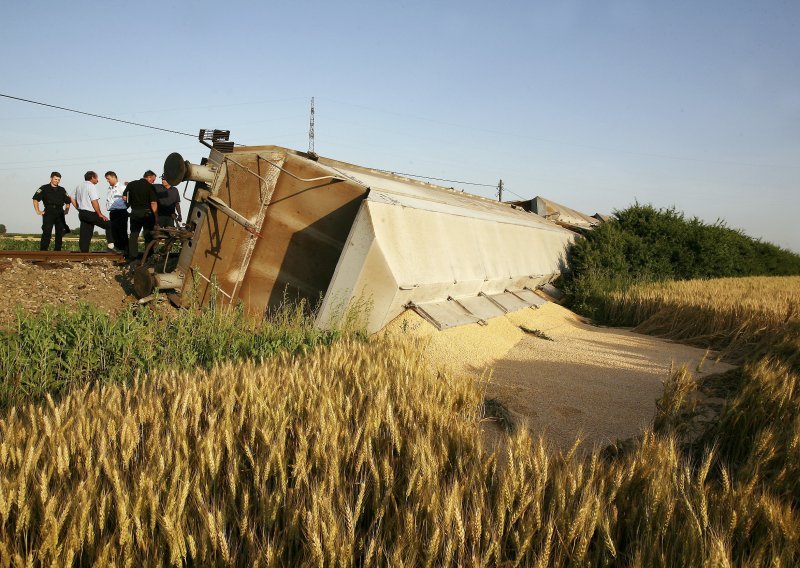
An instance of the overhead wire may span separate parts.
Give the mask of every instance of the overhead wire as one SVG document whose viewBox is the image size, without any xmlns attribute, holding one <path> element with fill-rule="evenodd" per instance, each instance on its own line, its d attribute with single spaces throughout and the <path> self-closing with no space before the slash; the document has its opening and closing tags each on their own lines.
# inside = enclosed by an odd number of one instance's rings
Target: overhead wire
<svg viewBox="0 0 800 568">
<path fill-rule="evenodd" d="M 14 96 L 2 93 L 0 93 L 1 97 L 46 107 L 65 111 L 92 117 L 121 123 L 144 128 L 196 138 L 195 134 L 188 133 L 141 123 L 134 122 L 79 110 Z M 437 181 L 472 186 L 497 188 L 497 185 L 449 179 L 423 175 L 385 170 L 377 170 L 387 173 Z M 505 191 L 523 199 L 521 196 L 505 188 Z"/>
<path fill-rule="evenodd" d="M 144 152 L 93 155 L 91 158 L 77 157 L 62 158 L 57 161 L 61 165 L 79 165 L 90 159 L 94 161 L 112 159 L 117 160 L 127 158 L 131 158 L 142 159 L 148 156 L 163 156 L 168 150 L 151 150 Z M 5 171 L 9 171 L 17 169 L 28 169 L 35 168 L 52 163 L 54 160 L 32 160 L 30 161 L 18 162 L 0 163 L 0 170 Z"/>
<path fill-rule="evenodd" d="M 517 197 L 521 200 L 525 200 L 528 199 L 510 190 L 508 190 L 504 185 L 503 191 L 506 192 L 507 192 Z"/>
<path fill-rule="evenodd" d="M 388 173 L 423 179 L 427 179 L 465 185 L 484 187 L 489 187 L 495 189 L 499 188 L 497 184 L 488 184 L 447 179 L 421 175 L 417 174 L 397 172 L 388 170 L 377 170 Z M 521 200 L 525 200 L 526 198 L 510 190 L 504 185 L 503 187 L 503 191 L 511 194 L 517 197 Z"/>
<path fill-rule="evenodd" d="M 495 188 L 498 186 L 495 184 L 488 184 L 455 180 L 441 178 L 410 173 L 406 173 L 388 170 L 379 170 L 377 171 L 398 175 L 413 177 L 423 179 L 429 179 L 433 180 L 466 185 L 478 186 L 487 187 L 491 187 Z"/>
<path fill-rule="evenodd" d="M 401 175 L 411 177 L 440 181 L 465 185 L 485 187 L 490 187 L 495 189 L 499 188 L 497 184 L 489 184 L 447 179 L 421 175 L 417 174 L 399 172 L 387 170 L 377 170 L 379 171 L 396 175 Z M 503 187 L 503 191 L 511 194 L 522 200 L 526 199 L 526 198 L 510 190 L 504 185 Z"/>
<path fill-rule="evenodd" d="M 46 103 L 0 93 L 0 97 L 56 109 L 79 114 L 97 118 L 150 129 L 196 138 L 197 135 L 178 131 L 135 122 L 106 116 Z"/>
</svg>

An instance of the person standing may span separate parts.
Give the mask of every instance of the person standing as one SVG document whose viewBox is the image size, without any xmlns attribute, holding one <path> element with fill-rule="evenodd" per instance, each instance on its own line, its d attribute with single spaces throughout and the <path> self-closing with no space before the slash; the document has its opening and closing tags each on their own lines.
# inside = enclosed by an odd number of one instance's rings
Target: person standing
<svg viewBox="0 0 800 568">
<path fill-rule="evenodd" d="M 59 185 L 61 174 L 54 170 L 50 175 L 50 182 L 39 187 L 33 195 L 33 205 L 37 215 L 42 216 L 42 234 L 40 242 L 40 251 L 48 250 L 53 230 L 55 227 L 55 239 L 54 250 L 59 252 L 62 248 L 62 237 L 67 228 L 64 217 L 69 211 L 71 201 L 65 189 Z M 40 208 L 40 202 L 44 203 L 44 212 Z"/>
<path fill-rule="evenodd" d="M 158 224 L 162 227 L 176 227 L 176 221 L 181 222 L 180 197 L 178 189 L 170 184 L 162 174 L 161 181 L 161 186 L 156 185 L 156 190 L 158 205 Z"/>
<path fill-rule="evenodd" d="M 152 239 L 152 231 L 157 224 L 157 218 L 158 204 L 155 189 L 153 184 L 157 175 L 151 170 L 147 170 L 142 178 L 129 183 L 123 191 L 123 196 L 130 210 L 130 230 L 128 256 L 130 260 L 135 260 L 138 256 L 138 239 L 140 231 L 144 230 L 145 248 Z"/>
<path fill-rule="evenodd" d="M 106 230 L 108 240 L 109 219 L 103 214 L 99 204 L 99 195 L 96 186 L 99 180 L 96 171 L 87 171 L 84 176 L 84 180 L 76 187 L 72 197 L 72 203 L 78 210 L 80 225 L 79 248 L 81 252 L 89 252 L 90 245 L 94 227 L 98 226 Z"/>
<path fill-rule="evenodd" d="M 106 200 L 106 206 L 110 221 L 110 227 L 111 237 L 115 250 L 127 254 L 128 248 L 128 217 L 127 204 L 123 197 L 124 185 L 119 182 L 117 174 L 113 171 L 106 171 L 105 178 L 109 185 Z"/>
</svg>

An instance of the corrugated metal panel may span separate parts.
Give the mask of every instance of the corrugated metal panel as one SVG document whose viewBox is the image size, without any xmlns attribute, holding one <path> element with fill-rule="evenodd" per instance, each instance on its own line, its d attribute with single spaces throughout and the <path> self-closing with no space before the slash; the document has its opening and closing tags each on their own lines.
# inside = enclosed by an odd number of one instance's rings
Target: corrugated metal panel
<svg viewBox="0 0 800 568">
<path fill-rule="evenodd" d="M 440 330 L 472 323 L 480 323 L 505 314 L 527 308 L 536 307 L 547 302 L 530 290 L 517 290 L 489 296 L 485 295 L 463 298 L 449 298 L 443 301 L 429 302 L 420 304 L 412 302 L 408 304 L 423 317 L 430 322 Z"/>
<path fill-rule="evenodd" d="M 510 292 L 504 292 L 506 293 L 488 295 L 487 297 L 500 306 L 507 312 L 511 312 L 523 309 L 531 306 L 531 304 L 523 300 Z"/>
<path fill-rule="evenodd" d="M 504 310 L 484 296 L 475 296 L 477 297 L 465 298 L 460 298 L 456 300 L 458 302 L 471 313 L 482 320 L 488 320 L 505 314 Z"/>
<path fill-rule="evenodd" d="M 471 323 L 479 323 L 481 320 L 473 315 L 466 312 L 456 301 L 449 300 L 438 302 L 433 302 L 420 305 L 413 303 L 409 305 L 424 318 L 430 322 L 440 330 Z"/>
<path fill-rule="evenodd" d="M 526 289 L 521 290 L 510 290 L 510 292 L 530 304 L 530 305 L 538 307 L 548 302 L 545 299 L 535 293 L 534 291 Z"/>
<path fill-rule="evenodd" d="M 564 294 L 563 292 L 554 286 L 550 283 L 547 283 L 540 287 L 543 291 L 553 298 L 559 300 L 563 298 Z"/>
</svg>

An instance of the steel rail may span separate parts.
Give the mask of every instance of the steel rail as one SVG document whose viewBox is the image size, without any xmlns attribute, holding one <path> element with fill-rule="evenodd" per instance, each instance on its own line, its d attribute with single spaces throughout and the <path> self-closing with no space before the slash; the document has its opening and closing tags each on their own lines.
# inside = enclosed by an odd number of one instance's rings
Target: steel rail
<svg viewBox="0 0 800 568">
<path fill-rule="evenodd" d="M 26 260 L 34 262 L 61 261 L 74 261 L 81 262 L 89 260 L 101 260 L 122 261 L 124 258 L 122 254 L 110 252 L 94 252 L 86 253 L 67 251 L 34 251 L 12 250 L 0 251 L 0 258 L 16 259 Z"/>
</svg>

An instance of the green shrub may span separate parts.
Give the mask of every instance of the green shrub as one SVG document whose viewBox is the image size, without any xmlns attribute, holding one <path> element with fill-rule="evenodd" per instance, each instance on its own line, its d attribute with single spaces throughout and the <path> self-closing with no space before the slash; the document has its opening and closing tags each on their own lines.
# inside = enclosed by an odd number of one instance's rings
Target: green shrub
<svg viewBox="0 0 800 568">
<path fill-rule="evenodd" d="M 569 305 L 575 310 L 603 322 L 603 299 L 610 291 L 623 290 L 633 284 L 655 281 L 697 279 L 767 275 L 800 275 L 800 255 L 772 244 L 749 237 L 740 231 L 728 228 L 722 220 L 709 225 L 696 218 L 688 219 L 674 208 L 660 209 L 638 203 L 615 213 L 613 218 L 576 241 L 567 256 L 571 272 L 563 283 Z"/>
</svg>

